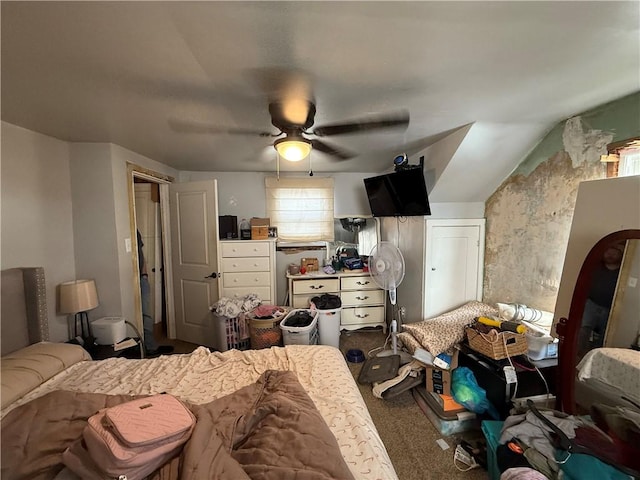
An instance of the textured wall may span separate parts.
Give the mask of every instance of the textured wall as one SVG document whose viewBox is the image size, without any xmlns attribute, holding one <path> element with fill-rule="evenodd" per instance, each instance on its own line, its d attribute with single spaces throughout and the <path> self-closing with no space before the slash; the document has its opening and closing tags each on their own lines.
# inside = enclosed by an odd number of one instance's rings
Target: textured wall
<svg viewBox="0 0 640 480">
<path fill-rule="evenodd" d="M 484 302 L 514 302 L 549 311 L 554 311 L 579 182 L 606 178 L 606 166 L 599 162 L 599 155 L 606 152 L 607 143 L 640 135 L 640 94 L 634 94 L 558 124 L 503 183 L 486 202 L 485 214 L 487 219 L 486 228 Z"/>
</svg>

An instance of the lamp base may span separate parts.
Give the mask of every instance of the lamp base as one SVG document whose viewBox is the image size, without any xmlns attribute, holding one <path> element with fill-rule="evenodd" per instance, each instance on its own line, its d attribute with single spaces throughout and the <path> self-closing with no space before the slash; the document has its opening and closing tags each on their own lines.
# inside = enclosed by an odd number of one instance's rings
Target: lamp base
<svg viewBox="0 0 640 480">
<path fill-rule="evenodd" d="M 74 315 L 74 338 L 78 344 L 82 345 L 85 349 L 89 348 L 95 344 L 95 339 L 92 334 L 90 324 L 88 318 L 88 314 L 85 310 L 85 312 L 79 312 Z M 80 335 L 78 332 L 78 323 L 80 326 Z M 85 324 L 86 326 L 86 333 L 85 330 Z"/>
</svg>

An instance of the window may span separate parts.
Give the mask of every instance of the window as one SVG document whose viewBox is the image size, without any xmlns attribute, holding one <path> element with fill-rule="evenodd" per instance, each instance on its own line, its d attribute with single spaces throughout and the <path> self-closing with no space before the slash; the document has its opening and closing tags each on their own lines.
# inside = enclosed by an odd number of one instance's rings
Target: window
<svg viewBox="0 0 640 480">
<path fill-rule="evenodd" d="M 272 225 L 277 227 L 279 240 L 295 242 L 333 241 L 334 235 L 334 183 L 332 178 L 285 178 L 267 177 L 265 181 L 266 191 L 266 210 Z"/>
<path fill-rule="evenodd" d="M 640 175 L 640 136 L 613 143 L 607 145 L 607 155 L 601 155 L 601 161 L 607 163 L 607 178 Z"/>
<path fill-rule="evenodd" d="M 640 175 L 640 148 L 622 149 L 619 154 L 620 156 L 620 160 L 618 170 L 618 176 L 625 176 Z"/>
</svg>

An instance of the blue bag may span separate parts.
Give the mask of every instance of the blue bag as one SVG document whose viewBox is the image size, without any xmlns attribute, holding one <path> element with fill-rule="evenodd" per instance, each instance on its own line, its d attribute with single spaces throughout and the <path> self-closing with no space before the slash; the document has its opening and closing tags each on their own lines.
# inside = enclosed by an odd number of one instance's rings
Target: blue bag
<svg viewBox="0 0 640 480">
<path fill-rule="evenodd" d="M 452 371 L 452 394 L 456 402 L 462 405 L 469 410 L 475 413 L 480 414 L 486 413 L 496 420 L 500 419 L 499 413 L 487 398 L 485 390 L 479 386 L 472 371 L 466 367 L 458 367 Z"/>
</svg>

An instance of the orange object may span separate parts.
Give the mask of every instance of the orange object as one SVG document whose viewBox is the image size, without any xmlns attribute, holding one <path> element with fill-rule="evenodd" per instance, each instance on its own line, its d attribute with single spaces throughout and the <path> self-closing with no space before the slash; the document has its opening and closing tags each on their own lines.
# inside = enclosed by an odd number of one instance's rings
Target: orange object
<svg viewBox="0 0 640 480">
<path fill-rule="evenodd" d="M 456 402 L 453 396 L 441 394 L 439 394 L 442 400 L 442 407 L 445 412 L 454 411 L 460 411 L 465 410 L 465 407 Z"/>
</svg>

